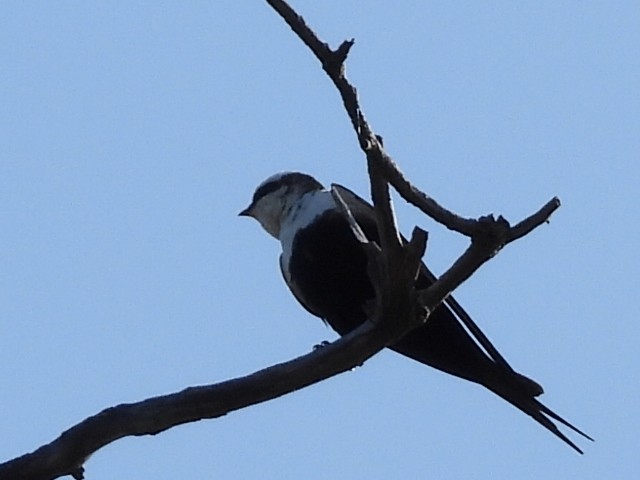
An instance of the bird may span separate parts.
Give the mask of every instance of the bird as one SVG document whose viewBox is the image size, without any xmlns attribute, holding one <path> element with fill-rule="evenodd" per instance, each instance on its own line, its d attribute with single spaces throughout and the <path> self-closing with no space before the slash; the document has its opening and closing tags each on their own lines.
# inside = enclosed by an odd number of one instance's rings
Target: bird
<svg viewBox="0 0 640 480">
<path fill-rule="evenodd" d="M 366 321 L 376 293 L 367 272 L 368 258 L 362 243 L 356 236 L 345 213 L 337 205 L 334 195 L 312 176 L 305 173 L 288 171 L 274 174 L 258 185 L 249 206 L 238 214 L 257 220 L 264 230 L 281 243 L 280 269 L 286 283 L 295 298 L 307 311 L 321 319 L 340 335 L 345 335 Z M 412 330 L 390 346 L 391 350 L 443 372 L 483 386 L 528 415 L 579 453 L 584 452 L 558 428 L 557 422 L 589 440 L 593 439 L 540 402 L 538 398 L 543 392 L 542 386 L 532 379 L 513 370 L 452 296 L 432 311 L 424 324 Z M 346 187 L 333 185 L 369 242 L 378 242 L 379 238 L 374 210 L 370 204 Z M 428 288 L 436 279 L 423 262 L 415 283 L 415 290 Z"/>
</svg>

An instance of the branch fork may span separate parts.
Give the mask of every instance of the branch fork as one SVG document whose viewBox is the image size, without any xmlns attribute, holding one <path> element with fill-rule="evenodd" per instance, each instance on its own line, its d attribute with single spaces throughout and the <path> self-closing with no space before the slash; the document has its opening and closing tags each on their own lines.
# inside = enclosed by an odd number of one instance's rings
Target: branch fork
<svg viewBox="0 0 640 480">
<path fill-rule="evenodd" d="M 356 90 L 346 78 L 345 62 L 355 41 L 346 39 L 335 51 L 320 40 L 304 21 L 284 0 L 266 0 L 312 51 L 338 90 L 361 147 L 366 156 L 373 202 L 380 234 L 380 246 L 369 243 L 338 193 L 334 191 L 334 196 L 357 237 L 364 243 L 369 256 L 370 274 L 377 293 L 373 318 L 349 334 L 326 346 L 288 362 L 273 366 L 244 377 L 210 385 L 188 388 L 180 392 L 108 408 L 63 432 L 58 438 L 30 453 L 0 464 L 0 480 L 48 480 L 68 475 L 77 480 L 83 479 L 83 464 L 90 455 L 111 442 L 127 436 L 153 435 L 181 424 L 222 416 L 230 412 L 284 395 L 358 366 L 402 335 L 428 319 L 428 315 L 443 300 L 456 312 L 494 358 L 510 368 L 462 309 L 449 294 L 503 247 L 546 222 L 561 203 L 555 197 L 537 211 L 512 227 L 503 217 L 486 216 L 476 220 L 461 217 L 443 207 L 407 180 L 383 147 L 381 137 L 373 133 L 360 107 Z M 470 237 L 470 246 L 453 265 L 438 279 L 420 263 L 426 248 L 427 233 L 416 227 L 407 243 L 398 233 L 389 190 L 391 185 L 404 199 L 447 228 Z M 415 279 L 421 268 L 434 282 L 427 290 L 417 292 L 414 287 Z"/>
</svg>

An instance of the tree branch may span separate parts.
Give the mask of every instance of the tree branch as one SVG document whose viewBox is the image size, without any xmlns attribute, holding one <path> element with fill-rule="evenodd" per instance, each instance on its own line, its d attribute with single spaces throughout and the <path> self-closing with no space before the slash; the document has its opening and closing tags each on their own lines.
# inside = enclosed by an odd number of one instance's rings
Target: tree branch
<svg viewBox="0 0 640 480">
<path fill-rule="evenodd" d="M 294 360 L 266 368 L 247 376 L 226 381 L 217 384 L 187 388 L 180 392 L 108 408 L 65 431 L 55 440 L 31 453 L 22 456 L 0 465 L 0 480 L 40 480 L 56 478 L 65 475 L 80 475 L 82 464 L 90 455 L 111 442 L 127 436 L 154 435 L 181 424 L 219 417 L 236 410 L 281 396 L 351 369 L 359 365 L 386 346 L 389 333 L 378 326 L 383 322 L 367 322 L 354 331 L 334 342 Z"/>
<path fill-rule="evenodd" d="M 84 463 L 89 456 L 107 444 L 127 436 L 154 435 L 180 424 L 219 417 L 236 410 L 281 396 L 351 369 L 359 365 L 412 329 L 427 320 L 428 316 L 449 294 L 508 243 L 522 237 L 547 220 L 559 205 L 559 200 L 553 199 L 538 211 L 512 228 L 505 219 L 489 216 L 474 220 L 460 217 L 441 206 L 406 180 L 392 159 L 384 151 L 380 137 L 374 134 L 360 108 L 356 89 L 346 80 L 344 63 L 353 45 L 353 40 L 344 41 L 336 51 L 320 40 L 300 16 L 283 1 L 267 0 L 318 59 L 338 90 L 361 147 L 366 154 L 373 202 L 380 235 L 380 246 L 367 245 L 370 273 L 377 294 L 376 305 L 371 319 L 349 334 L 322 348 L 294 360 L 270 367 L 247 376 L 211 385 L 191 387 L 179 392 L 108 408 L 63 432 L 58 438 L 30 453 L 0 464 L 0 480 L 48 480 L 69 474 L 77 479 L 83 478 Z M 416 228 L 409 242 L 405 242 L 398 232 L 389 192 L 390 183 L 405 199 L 442 224 L 471 238 L 471 245 L 441 278 L 437 279 L 427 270 L 435 282 L 426 290 L 417 293 L 414 288 L 415 279 L 420 269 L 427 238 L 426 232 Z M 338 192 L 334 190 L 334 197 L 359 238 L 366 240 Z M 485 349 L 493 347 L 487 339 Z"/>
<path fill-rule="evenodd" d="M 361 147 L 367 158 L 367 164 L 371 183 L 372 197 L 380 234 L 384 259 L 378 260 L 379 266 L 372 271 L 381 271 L 391 277 L 396 277 L 391 272 L 408 265 L 405 255 L 395 239 L 399 238 L 386 183 L 390 183 L 404 199 L 447 228 L 471 238 L 471 245 L 448 271 L 440 282 L 435 282 L 437 278 L 426 268 L 434 283 L 429 290 L 439 294 L 423 293 L 420 298 L 424 305 L 434 307 L 431 296 L 438 297 L 445 291 L 452 292 L 454 283 L 458 285 L 467 279 L 478 268 L 502 249 L 507 244 L 525 235 L 543 223 L 548 222 L 551 215 L 560 205 L 560 201 L 555 197 L 539 210 L 513 227 L 501 216 L 496 220 L 491 214 L 477 219 L 463 218 L 442 206 L 432 198 L 410 183 L 402 173 L 395 162 L 384 150 L 380 136 L 375 134 L 370 127 L 360 106 L 356 88 L 347 80 L 344 62 L 355 40 L 346 41 L 335 51 L 319 39 L 298 14 L 283 0 L 267 0 L 305 44 L 309 46 L 338 90 Z M 460 305 L 454 299 L 444 295 L 445 301 L 458 315 L 469 330 L 480 333 L 477 337 L 483 348 L 499 363 L 510 369 L 509 365 Z M 390 289 L 380 285 L 380 280 L 373 274 L 372 279 L 378 298 L 383 294 L 398 293 L 398 283 L 390 284 Z M 458 276 L 465 272 L 464 279 Z"/>
<path fill-rule="evenodd" d="M 296 34 L 312 51 L 321 63 L 323 68 L 338 90 L 357 137 L 362 150 L 367 156 L 369 172 L 372 183 L 372 199 L 377 212 L 382 213 L 375 196 L 383 194 L 379 187 L 374 188 L 373 182 L 379 182 L 374 177 L 382 177 L 394 187 L 401 197 L 447 228 L 469 237 L 477 241 L 488 236 L 495 237 L 495 248 L 496 252 L 509 242 L 522 237 L 541 224 L 547 221 L 552 213 L 560 206 L 559 200 L 554 197 L 542 209 L 521 222 L 507 233 L 500 231 L 504 228 L 495 222 L 489 222 L 482 218 L 477 220 L 462 217 L 447 209 L 409 182 L 392 158 L 385 152 L 379 135 L 375 134 L 369 125 L 360 106 L 356 88 L 347 80 L 344 62 L 354 43 L 354 39 L 343 42 L 336 50 L 332 50 L 327 43 L 320 41 L 315 33 L 293 9 L 284 0 L 266 0 L 283 18 Z M 378 220 L 390 227 L 390 217 Z M 373 175 L 377 168 L 381 173 Z M 379 199 L 386 204 L 383 197 Z"/>
</svg>

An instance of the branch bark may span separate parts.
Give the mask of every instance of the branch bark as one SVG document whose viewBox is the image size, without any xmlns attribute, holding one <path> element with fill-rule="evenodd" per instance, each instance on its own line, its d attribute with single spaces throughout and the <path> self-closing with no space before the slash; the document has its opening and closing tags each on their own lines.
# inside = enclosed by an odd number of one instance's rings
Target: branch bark
<svg viewBox="0 0 640 480">
<path fill-rule="evenodd" d="M 428 314 L 446 299 L 454 310 L 462 308 L 448 295 L 508 243 L 522 237 L 547 220 L 559 205 L 559 201 L 554 198 L 538 211 L 513 227 L 501 217 L 486 216 L 477 220 L 461 217 L 441 206 L 426 194 L 410 184 L 384 149 L 381 140 L 370 127 L 360 107 L 356 90 L 346 78 L 344 63 L 353 45 L 353 40 L 344 41 L 335 51 L 320 40 L 299 15 L 283 0 L 266 0 L 317 57 L 339 92 L 361 147 L 366 155 L 374 207 L 380 233 L 380 246 L 369 245 L 370 273 L 377 292 L 376 307 L 370 320 L 351 333 L 322 348 L 293 360 L 261 370 L 250 375 L 211 385 L 190 387 L 182 391 L 137 402 L 110 407 L 63 432 L 58 438 L 30 453 L 0 464 L 0 480 L 46 480 L 68 475 L 78 479 L 83 478 L 85 459 L 106 445 L 126 436 L 154 435 L 180 424 L 219 417 L 236 410 L 281 396 L 351 369 L 359 365 L 428 318 Z M 471 237 L 471 245 L 445 274 L 425 291 L 415 292 L 414 283 L 426 245 L 427 233 L 416 228 L 409 242 L 404 242 L 397 229 L 388 185 L 393 186 L 404 199 L 450 229 Z M 352 223 L 354 233 L 358 234 L 357 224 Z M 486 339 L 485 350 L 493 346 Z M 344 215 L 351 216 L 343 204 Z"/>
<path fill-rule="evenodd" d="M 367 322 L 356 330 L 332 343 L 294 360 L 273 366 L 246 376 L 211 385 L 190 387 L 180 392 L 108 408 L 93 416 L 86 419 L 64 432 L 56 439 L 32 452 L 0 465 L 0 480 L 43 480 L 71 474 L 74 478 L 82 478 L 83 464 L 90 455 L 111 442 L 127 436 L 155 435 L 172 427 L 190 422 L 219 417 L 236 410 L 281 396 L 351 369 L 361 364 L 384 347 L 387 343 L 388 334 L 373 322 Z"/>
</svg>

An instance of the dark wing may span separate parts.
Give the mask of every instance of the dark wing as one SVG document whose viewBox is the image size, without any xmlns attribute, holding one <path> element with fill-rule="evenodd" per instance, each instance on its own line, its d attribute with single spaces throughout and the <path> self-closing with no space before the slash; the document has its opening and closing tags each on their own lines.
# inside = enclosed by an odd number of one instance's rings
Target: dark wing
<svg viewBox="0 0 640 480">
<path fill-rule="evenodd" d="M 283 264 L 283 258 L 280 254 L 279 260 L 279 264 L 281 273 L 284 280 L 291 292 L 295 298 L 307 311 L 313 315 L 322 319 L 325 324 L 327 324 L 327 322 L 323 317 L 321 313 L 313 310 L 311 306 L 304 301 L 304 297 L 300 289 L 296 283 L 292 281 L 286 273 Z"/>
<path fill-rule="evenodd" d="M 481 347 L 485 353 L 492 361 L 510 371 L 515 373 L 511 367 L 453 296 L 449 295 L 444 302 L 451 310 L 451 316 L 454 322 L 467 329 L 477 346 Z M 352 191 L 341 185 L 333 184 L 332 187 L 336 189 L 349 208 L 352 214 L 365 231 L 368 238 L 377 240 L 377 230 L 374 211 L 371 205 Z M 416 285 L 418 289 L 427 288 L 438 279 L 423 262 L 421 266 L 421 272 Z M 542 388 L 537 384 L 531 388 L 538 391 L 536 395 L 543 393 Z M 402 240 L 407 242 L 403 236 Z"/>
<path fill-rule="evenodd" d="M 564 435 L 550 419 L 556 420 L 583 436 L 591 440 L 589 436 L 568 422 L 541 403 L 535 397 L 543 393 L 542 387 L 532 379 L 515 372 L 480 329 L 453 297 L 449 296 L 432 314 L 425 325 L 410 332 L 392 347 L 392 349 L 411 358 L 446 372 L 483 385 L 527 414 L 564 441 L 577 451 L 583 453 L 575 444 Z M 336 184 L 332 185 L 345 202 L 367 237 L 375 241 L 378 237 L 373 207 L 367 202 L 347 188 Z M 416 285 L 417 290 L 427 288 L 436 280 L 435 275 L 423 264 Z"/>
</svg>

